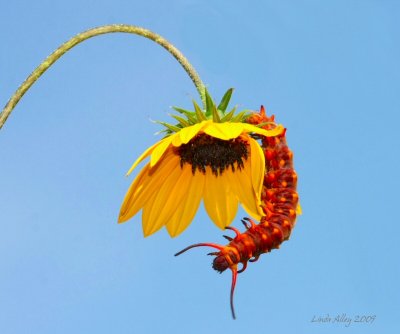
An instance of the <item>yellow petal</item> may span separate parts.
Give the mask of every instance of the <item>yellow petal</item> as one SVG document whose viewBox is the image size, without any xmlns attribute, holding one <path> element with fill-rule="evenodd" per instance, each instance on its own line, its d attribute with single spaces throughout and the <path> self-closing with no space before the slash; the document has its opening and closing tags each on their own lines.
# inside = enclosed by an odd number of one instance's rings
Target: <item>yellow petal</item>
<svg viewBox="0 0 400 334">
<path fill-rule="evenodd" d="M 197 171 L 193 176 L 191 170 L 191 165 L 185 164 L 183 168 L 184 179 L 189 179 L 187 186 L 183 186 L 179 188 L 185 196 L 183 197 L 184 199 L 180 204 L 173 215 L 170 219 L 166 226 L 169 233 L 171 237 L 176 237 L 186 229 L 192 221 L 199 207 L 203 192 L 204 187 L 205 175 Z"/>
<path fill-rule="evenodd" d="M 231 123 L 227 122 L 225 123 L 213 123 L 207 124 L 209 125 L 204 128 L 204 132 L 209 135 L 213 137 L 218 138 L 223 140 L 227 140 L 231 139 L 236 138 L 243 132 L 244 127 L 244 123 Z"/>
<path fill-rule="evenodd" d="M 120 214 L 120 222 L 128 220 L 140 210 L 147 202 L 151 197 L 161 186 L 171 171 L 179 162 L 179 157 L 174 154 L 171 150 L 168 150 L 161 161 L 154 167 L 150 169 L 149 164 L 145 166 L 146 172 L 139 174 L 140 178 L 138 182 L 135 180 L 129 189 L 125 197 Z"/>
<path fill-rule="evenodd" d="M 151 208 L 155 201 L 156 196 L 157 198 L 157 193 L 153 193 L 147 201 L 144 208 L 143 207 L 142 214 L 142 229 L 144 237 L 146 237 L 152 234 L 151 231 L 152 229 L 154 234 L 158 230 L 163 226 L 158 226 L 158 228 L 155 228 L 155 226 L 152 226 L 150 220 L 146 219 L 146 214 L 150 212 L 152 212 L 148 209 Z M 147 208 L 146 212 L 144 209 Z"/>
<path fill-rule="evenodd" d="M 148 177 L 148 173 L 150 168 L 149 164 L 146 164 L 145 166 L 140 172 L 130 186 L 125 196 L 122 204 L 121 207 L 118 220 L 118 224 L 124 222 L 134 215 L 133 214 L 129 216 L 128 214 L 128 210 L 132 205 L 135 194 L 143 185 L 143 183 Z"/>
<path fill-rule="evenodd" d="M 296 214 L 299 215 L 303 214 L 302 213 L 302 209 L 300 204 L 297 204 L 296 210 Z"/>
<path fill-rule="evenodd" d="M 227 178 L 223 174 L 218 176 L 213 175 L 210 167 L 206 167 L 205 183 L 204 190 L 204 203 L 206 211 L 215 224 L 222 229 L 231 224 L 236 214 L 238 207 L 238 200 L 235 194 L 231 192 L 230 186 Z"/>
<path fill-rule="evenodd" d="M 238 209 L 239 205 L 239 201 L 237 197 L 233 192 L 228 182 L 227 178 L 225 178 L 224 182 L 228 185 L 229 185 L 226 199 L 226 203 L 227 219 L 228 225 L 225 226 L 227 226 L 231 224 L 236 216 Z"/>
<path fill-rule="evenodd" d="M 281 125 L 277 125 L 274 129 L 270 130 L 266 130 L 247 123 L 243 123 L 243 129 L 247 131 L 245 132 L 251 132 L 259 134 L 267 137 L 271 137 L 276 136 L 280 134 L 284 131 L 284 127 Z"/>
<path fill-rule="evenodd" d="M 160 159 L 163 155 L 171 143 L 171 137 L 167 137 L 160 141 L 157 146 L 153 151 L 151 155 L 151 159 L 150 164 L 151 167 L 155 166 Z"/>
<path fill-rule="evenodd" d="M 188 127 L 184 128 L 177 133 L 172 136 L 172 144 L 176 147 L 178 147 L 189 142 L 193 137 L 197 135 L 202 128 L 206 126 L 206 124 L 210 123 L 212 121 L 204 121 Z"/>
<path fill-rule="evenodd" d="M 265 136 L 274 136 L 278 135 L 282 133 L 284 129 L 281 125 L 277 125 L 274 129 L 270 130 L 266 130 L 247 123 L 229 122 L 222 123 L 218 123 L 210 122 L 205 127 L 203 131 L 207 134 L 213 137 L 225 140 L 236 138 L 241 134 L 250 132 L 259 134 Z"/>
<path fill-rule="evenodd" d="M 254 190 L 258 197 L 261 197 L 261 193 L 262 189 L 265 170 L 265 159 L 264 154 L 260 146 L 257 141 L 250 137 L 249 139 L 250 147 L 250 154 L 251 170 L 252 182 Z"/>
<path fill-rule="evenodd" d="M 174 190 L 177 185 L 182 184 L 182 181 L 180 177 L 183 174 L 178 159 L 176 165 L 172 167 L 172 169 L 168 175 L 165 175 L 165 179 L 160 188 L 156 190 L 155 195 L 144 205 L 142 217 L 144 236 L 148 236 L 154 233 L 167 224 L 168 220 L 179 205 L 181 198 L 175 198 Z"/>
<path fill-rule="evenodd" d="M 130 174 L 136 167 L 140 162 L 150 155 L 153 151 L 160 143 L 161 142 L 157 142 L 157 143 L 153 145 L 147 149 L 142 154 L 133 164 L 126 174 L 126 176 L 130 175 Z"/>
<path fill-rule="evenodd" d="M 242 170 L 236 169 L 233 173 L 231 169 L 224 171 L 229 180 L 230 186 L 245 210 L 249 215 L 258 220 L 265 215 L 261 207 L 261 200 L 257 196 L 253 188 L 251 176 L 246 173 L 246 169 L 251 170 L 249 159 L 244 163 L 244 167 Z"/>
</svg>

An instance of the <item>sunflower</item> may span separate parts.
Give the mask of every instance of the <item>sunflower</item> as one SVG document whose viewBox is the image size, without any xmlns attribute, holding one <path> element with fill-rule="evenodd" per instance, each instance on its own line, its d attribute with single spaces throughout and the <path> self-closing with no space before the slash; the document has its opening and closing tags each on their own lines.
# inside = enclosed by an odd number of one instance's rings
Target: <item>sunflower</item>
<svg viewBox="0 0 400 334">
<path fill-rule="evenodd" d="M 283 126 L 277 125 L 269 131 L 245 122 L 250 112 L 246 110 L 235 115 L 236 108 L 226 111 L 232 92 L 231 88 L 225 94 L 217 107 L 206 90 L 206 100 L 204 112 L 194 100 L 194 112 L 175 107 L 173 108 L 184 116 L 170 115 L 180 123 L 173 125 L 162 122 L 158 122 L 165 126 L 166 137 L 147 149 L 134 163 L 126 175 L 130 175 L 140 162 L 150 156 L 150 160 L 138 174 L 126 194 L 121 208 L 118 223 L 127 221 L 142 209 L 143 232 L 145 236 L 151 235 L 164 226 L 173 238 L 186 229 L 193 219 L 202 199 L 206 210 L 212 221 L 222 229 L 231 224 L 237 212 L 239 202 L 249 215 L 259 220 L 264 214 L 261 205 L 261 192 L 265 168 L 264 154 L 255 137 L 260 136 L 275 136 L 283 132 Z"/>
</svg>

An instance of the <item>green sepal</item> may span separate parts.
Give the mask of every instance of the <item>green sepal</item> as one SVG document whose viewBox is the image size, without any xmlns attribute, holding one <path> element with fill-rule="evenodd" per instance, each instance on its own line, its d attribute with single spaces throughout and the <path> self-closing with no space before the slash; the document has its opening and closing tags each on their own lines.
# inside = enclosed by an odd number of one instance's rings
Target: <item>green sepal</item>
<svg viewBox="0 0 400 334">
<path fill-rule="evenodd" d="M 155 121 L 158 123 L 164 126 L 169 130 L 173 132 L 178 132 L 183 128 L 181 127 L 172 125 L 168 123 L 160 121 Z"/>
<path fill-rule="evenodd" d="M 161 130 L 155 133 L 155 135 L 157 135 L 165 133 L 166 135 L 167 136 L 171 134 L 172 132 L 172 131 L 168 129 L 165 129 Z"/>
<path fill-rule="evenodd" d="M 214 103 L 212 110 L 213 121 L 217 123 L 220 123 L 221 121 L 219 114 L 219 113 L 216 106 L 215 105 Z"/>
<path fill-rule="evenodd" d="M 193 104 L 195 109 L 195 112 L 199 123 L 200 122 L 206 120 L 207 120 L 207 118 L 205 114 L 203 113 L 200 107 L 195 100 L 193 100 Z"/>
<path fill-rule="evenodd" d="M 276 125 L 276 123 L 274 122 L 264 122 L 257 124 L 253 124 L 257 127 L 261 127 L 260 128 L 266 125 Z"/>
<path fill-rule="evenodd" d="M 231 119 L 231 122 L 241 122 L 246 118 L 248 117 L 251 112 L 251 110 L 244 110 L 242 111 L 236 115 Z"/>
<path fill-rule="evenodd" d="M 194 124 L 197 123 L 196 113 L 185 109 L 173 106 L 172 108 L 178 112 L 186 116 L 190 123 Z"/>
<path fill-rule="evenodd" d="M 180 124 L 181 125 L 183 126 L 181 127 L 187 127 L 191 125 L 188 121 L 181 117 L 176 115 L 170 114 L 170 116 L 177 120 Z"/>
<path fill-rule="evenodd" d="M 209 94 L 207 89 L 205 89 L 206 107 L 206 117 L 210 117 L 211 116 L 213 112 L 213 108 L 215 105 L 215 104 L 212 99 L 210 95 Z"/>
<path fill-rule="evenodd" d="M 235 106 L 230 112 L 226 114 L 221 118 L 221 122 L 227 122 L 231 120 L 235 112 L 236 112 L 237 106 Z"/>
<path fill-rule="evenodd" d="M 252 112 L 251 110 L 243 110 L 235 115 L 237 109 L 237 105 L 228 112 L 227 109 L 234 90 L 233 88 L 229 88 L 223 96 L 218 106 L 214 102 L 207 89 L 204 90 L 205 109 L 204 111 L 194 99 L 193 101 L 194 111 L 192 111 L 173 106 L 172 108 L 182 116 L 170 114 L 178 123 L 173 125 L 165 122 L 157 122 L 166 128 L 160 133 L 165 133 L 168 135 L 181 131 L 182 129 L 204 121 L 211 120 L 216 123 L 229 122 L 241 123 L 245 121 Z M 263 126 L 269 122 L 258 125 Z"/>
<path fill-rule="evenodd" d="M 220 104 L 218 105 L 218 109 L 225 113 L 226 109 L 227 108 L 229 103 L 234 89 L 233 88 L 229 88 L 222 98 Z"/>
</svg>

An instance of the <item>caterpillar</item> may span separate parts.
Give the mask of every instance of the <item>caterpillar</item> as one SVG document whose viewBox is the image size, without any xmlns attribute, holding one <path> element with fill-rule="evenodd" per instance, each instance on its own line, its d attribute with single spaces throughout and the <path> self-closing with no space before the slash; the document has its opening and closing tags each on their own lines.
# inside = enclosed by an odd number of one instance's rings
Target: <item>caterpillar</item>
<svg viewBox="0 0 400 334">
<path fill-rule="evenodd" d="M 212 265 L 213 269 L 221 273 L 229 268 L 232 273 L 232 279 L 230 295 L 230 305 L 233 319 L 236 319 L 233 300 L 237 277 L 238 273 L 242 273 L 246 270 L 248 262 L 256 262 L 261 255 L 279 247 L 281 243 L 289 239 L 292 230 L 295 224 L 297 214 L 300 213 L 299 198 L 297 191 L 297 175 L 293 168 L 293 154 L 286 143 L 286 128 L 283 133 L 274 137 L 264 137 L 260 138 L 265 158 L 266 165 L 261 197 L 263 210 L 265 214 L 257 225 L 252 219 L 246 217 L 241 220 L 247 230 L 243 233 L 231 226 L 225 228 L 231 230 L 236 234 L 234 238 L 224 235 L 229 242 L 226 246 L 212 243 L 200 243 L 189 246 L 174 255 L 177 256 L 192 248 L 206 246 L 219 250 L 208 254 L 215 256 Z M 259 125 L 263 128 L 269 130 L 275 127 L 274 115 L 268 117 L 262 105 L 260 111 L 252 113 L 246 121 L 251 124 Z M 240 262 L 241 268 L 237 269 Z"/>
</svg>

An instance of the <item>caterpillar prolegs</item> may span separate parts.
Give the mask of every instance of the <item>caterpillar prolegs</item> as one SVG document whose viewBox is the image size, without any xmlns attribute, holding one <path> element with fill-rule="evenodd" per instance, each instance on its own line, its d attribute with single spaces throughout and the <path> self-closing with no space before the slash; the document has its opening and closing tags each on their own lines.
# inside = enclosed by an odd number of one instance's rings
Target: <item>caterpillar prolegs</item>
<svg viewBox="0 0 400 334">
<path fill-rule="evenodd" d="M 247 230 L 242 233 L 234 227 L 225 227 L 235 232 L 235 237 L 223 236 L 230 242 L 225 246 L 212 243 L 200 243 L 192 245 L 175 254 L 177 256 L 192 248 L 204 246 L 215 248 L 219 251 L 208 254 L 215 256 L 212 266 L 215 270 L 221 273 L 229 268 L 232 272 L 232 280 L 230 296 L 230 304 L 233 318 L 235 318 L 233 299 L 237 275 L 245 270 L 248 263 L 257 261 L 260 255 L 279 247 L 282 242 L 288 239 L 295 224 L 296 215 L 301 210 L 298 205 L 297 182 L 297 176 L 293 168 L 293 154 L 286 144 L 286 130 L 281 134 L 274 137 L 261 137 L 261 141 L 266 165 L 262 191 L 262 208 L 265 214 L 257 225 L 249 217 L 241 220 Z M 263 105 L 258 113 L 254 113 L 247 119 L 248 123 L 260 125 L 265 129 L 269 130 L 275 127 L 274 116 L 267 117 Z M 238 263 L 242 263 L 242 267 L 238 269 Z"/>
</svg>

